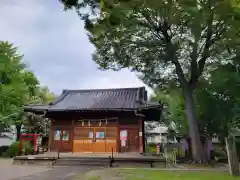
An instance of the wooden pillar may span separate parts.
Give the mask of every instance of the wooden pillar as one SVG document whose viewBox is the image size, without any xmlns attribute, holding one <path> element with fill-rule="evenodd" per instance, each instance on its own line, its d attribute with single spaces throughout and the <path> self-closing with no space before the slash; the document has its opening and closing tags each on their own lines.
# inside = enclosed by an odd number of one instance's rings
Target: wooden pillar
<svg viewBox="0 0 240 180">
<path fill-rule="evenodd" d="M 37 134 L 35 132 L 33 135 L 33 141 L 34 153 L 38 152 L 37 151 Z"/>
<path fill-rule="evenodd" d="M 116 144 L 116 152 L 120 152 L 121 151 L 120 148 L 121 147 L 120 144 L 120 124 L 118 118 L 116 121 L 117 131 Z"/>
<path fill-rule="evenodd" d="M 48 140 L 48 152 L 51 152 L 51 147 L 52 141 L 53 135 L 52 137 L 53 131 L 53 127 L 52 129 L 53 125 L 52 127 L 52 121 L 54 120 L 50 119 L 50 125 L 49 129 L 49 133 L 48 137 L 49 135 Z"/>
<path fill-rule="evenodd" d="M 139 139 L 138 137 L 139 141 L 139 152 L 142 153 L 143 153 L 143 137 L 142 139 L 143 134 L 142 129 L 142 120 L 140 120 L 142 119 L 138 120 L 139 132 L 139 137 L 138 135 Z"/>
<path fill-rule="evenodd" d="M 146 147 L 145 148 L 146 143 L 145 134 L 145 123 L 143 119 L 142 122 L 142 137 L 143 149 L 143 153 L 145 153 Z"/>
<path fill-rule="evenodd" d="M 72 120 L 72 129 L 70 134 L 69 132 L 69 137 L 71 141 L 72 145 L 72 153 L 74 153 L 74 132 L 75 126 L 75 122 L 76 121 Z"/>
</svg>

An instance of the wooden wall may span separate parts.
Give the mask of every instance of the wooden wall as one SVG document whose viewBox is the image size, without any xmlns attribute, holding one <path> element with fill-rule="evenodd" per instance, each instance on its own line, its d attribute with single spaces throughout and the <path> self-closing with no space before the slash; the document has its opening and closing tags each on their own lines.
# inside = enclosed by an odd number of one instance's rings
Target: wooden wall
<svg viewBox="0 0 240 180">
<path fill-rule="evenodd" d="M 51 151 L 57 151 L 58 147 L 62 152 L 111 152 L 113 147 L 113 152 L 127 152 L 131 151 L 138 152 L 139 143 L 139 135 L 138 118 L 131 114 L 123 114 L 125 113 L 117 114 L 112 114 L 107 116 L 108 117 L 114 117 L 118 116 L 118 119 L 110 121 L 106 124 L 105 120 L 101 121 L 101 127 L 99 124 L 99 120 L 97 120 L 97 114 L 93 114 L 93 116 L 81 114 L 78 117 L 82 116 L 79 119 L 76 114 L 68 113 L 63 113 L 61 114 L 52 114 L 51 119 L 56 119 L 52 121 L 51 134 Z M 60 141 L 54 140 L 54 130 L 59 129 L 63 132 L 63 131 L 67 131 L 69 133 L 69 137 L 68 141 Z M 128 139 L 125 147 L 121 147 L 120 134 L 120 130 L 127 130 L 128 134 Z M 95 119 L 91 121 L 91 126 L 88 126 L 88 122 L 87 118 L 91 119 L 91 117 Z M 100 132 L 105 133 L 103 138 L 97 136 Z M 104 117 L 102 114 L 99 118 L 107 117 L 106 113 Z M 93 137 L 90 137 L 90 132 L 93 132 Z M 85 121 L 83 126 L 82 121 Z"/>
<path fill-rule="evenodd" d="M 73 134 L 72 121 L 70 120 L 53 120 L 51 124 L 51 132 L 50 136 L 51 138 L 50 143 L 51 141 L 51 145 L 50 147 L 51 151 L 59 151 L 57 150 L 64 152 L 71 152 L 72 150 Z M 55 134 L 54 134 L 56 130 L 60 130 L 61 134 L 60 133 L 60 138 L 61 140 L 64 132 L 68 133 L 68 140 L 63 140 L 63 141 L 55 139 Z"/>
<path fill-rule="evenodd" d="M 103 121 L 100 127 L 98 122 L 91 122 L 91 126 L 88 126 L 88 122 L 86 121 L 85 121 L 83 126 L 81 121 L 76 123 L 74 127 L 73 148 L 73 152 L 111 152 L 113 147 L 113 151 L 116 152 L 117 146 L 116 139 L 117 141 L 117 123 L 115 122 L 108 122 L 107 126 Z M 97 137 L 97 133 L 101 133 L 100 132 L 104 133 L 104 137 L 100 138 L 101 137 Z M 88 136 L 92 133 L 93 137 Z"/>
</svg>

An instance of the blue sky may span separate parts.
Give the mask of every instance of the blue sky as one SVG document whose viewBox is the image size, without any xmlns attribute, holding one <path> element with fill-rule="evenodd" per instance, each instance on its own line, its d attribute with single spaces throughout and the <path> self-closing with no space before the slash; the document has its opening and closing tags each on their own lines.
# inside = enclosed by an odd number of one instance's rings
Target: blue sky
<svg viewBox="0 0 240 180">
<path fill-rule="evenodd" d="M 61 93 L 62 89 L 78 89 L 107 88 L 134 87 L 145 85 L 136 77 L 135 74 L 127 70 L 123 70 L 119 72 L 107 71 L 101 71 L 97 69 L 97 65 L 92 61 L 91 54 L 94 50 L 93 46 L 88 40 L 83 22 L 82 22 L 74 11 L 63 12 L 63 7 L 58 0 L 0 0 L 0 40 L 5 40 L 12 43 L 19 48 L 19 52 L 24 55 L 24 60 L 28 66 L 36 75 L 43 86 L 48 86 L 50 90 L 56 93 Z"/>
</svg>

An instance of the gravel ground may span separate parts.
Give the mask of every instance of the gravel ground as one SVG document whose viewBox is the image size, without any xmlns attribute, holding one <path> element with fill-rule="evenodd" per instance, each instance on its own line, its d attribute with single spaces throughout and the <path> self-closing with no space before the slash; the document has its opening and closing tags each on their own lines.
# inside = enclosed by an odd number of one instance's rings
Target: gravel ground
<svg viewBox="0 0 240 180">
<path fill-rule="evenodd" d="M 18 177 L 22 177 L 32 175 L 39 173 L 44 172 L 51 170 L 52 169 L 47 167 L 41 166 L 36 166 L 18 165 L 12 165 L 12 159 L 0 159 L 0 179 L 3 180 L 10 180 L 18 178 Z"/>
<path fill-rule="evenodd" d="M 0 159 L 0 180 L 73 180 L 76 176 L 80 176 L 81 173 L 85 173 L 89 171 L 97 169 L 98 168 L 90 167 L 79 166 L 57 167 L 58 166 L 50 167 L 46 167 L 39 165 L 12 165 L 12 159 Z"/>
<path fill-rule="evenodd" d="M 45 172 L 42 172 L 27 176 L 13 179 L 14 180 L 73 180 L 76 176 L 80 176 L 81 173 L 84 173 L 88 171 L 93 170 L 93 168 L 87 167 L 78 166 L 70 167 L 53 167 L 52 169 Z"/>
</svg>

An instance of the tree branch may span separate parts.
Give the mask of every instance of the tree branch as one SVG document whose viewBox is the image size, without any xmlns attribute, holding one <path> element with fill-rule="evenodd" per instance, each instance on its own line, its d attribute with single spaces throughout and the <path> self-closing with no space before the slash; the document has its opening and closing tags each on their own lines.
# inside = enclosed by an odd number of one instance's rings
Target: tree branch
<svg viewBox="0 0 240 180">
<path fill-rule="evenodd" d="M 195 88 L 197 82 L 199 78 L 202 74 L 206 61 L 209 56 L 209 50 L 210 46 L 215 42 L 212 40 L 213 32 L 213 14 L 211 11 L 211 15 L 207 22 L 207 29 L 205 45 L 203 50 L 203 54 L 201 58 L 198 62 L 197 64 L 197 68 L 195 69 L 192 69 L 192 74 L 189 83 L 192 88 Z M 194 72 L 193 72 L 194 70 L 196 71 Z M 196 62 L 191 62 L 194 63 Z"/>
<path fill-rule="evenodd" d="M 181 65 L 178 60 L 174 59 L 176 60 L 172 60 L 172 63 L 175 65 L 176 69 L 176 73 L 179 79 L 181 87 L 182 86 L 185 86 L 183 88 L 187 86 L 188 86 L 188 84 L 185 78 L 185 76 L 182 69 Z"/>
<path fill-rule="evenodd" d="M 146 12 L 144 8 L 139 12 L 142 16 L 143 17 L 144 17 L 146 21 L 144 22 L 147 22 L 149 24 L 149 28 L 152 33 L 160 40 L 162 40 L 161 34 L 160 36 L 159 33 L 157 30 L 159 27 L 151 18 L 147 12 Z"/>
<path fill-rule="evenodd" d="M 191 75 L 190 80 L 189 82 L 191 86 L 195 80 L 196 82 L 196 80 L 198 77 L 198 69 L 197 58 L 197 54 L 198 42 L 196 39 L 195 42 L 193 44 L 193 49 L 191 55 L 191 67 L 190 65 L 191 71 Z"/>
</svg>

